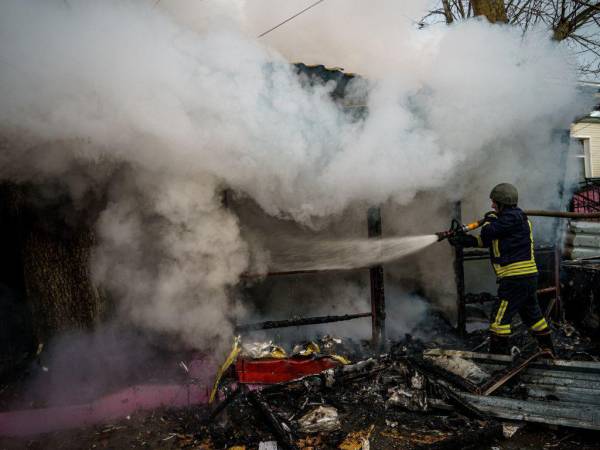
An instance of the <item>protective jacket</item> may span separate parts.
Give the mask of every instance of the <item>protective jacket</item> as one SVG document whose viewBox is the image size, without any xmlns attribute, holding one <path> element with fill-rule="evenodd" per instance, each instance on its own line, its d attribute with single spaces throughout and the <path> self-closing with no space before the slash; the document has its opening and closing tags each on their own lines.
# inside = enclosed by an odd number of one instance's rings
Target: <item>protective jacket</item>
<svg viewBox="0 0 600 450">
<path fill-rule="evenodd" d="M 498 214 L 490 213 L 486 214 L 486 220 L 477 239 L 479 247 L 489 247 L 492 264 L 498 279 L 509 277 L 531 276 L 539 273 L 535 260 L 532 226 L 525 213 L 519 207 L 506 207 Z"/>
</svg>

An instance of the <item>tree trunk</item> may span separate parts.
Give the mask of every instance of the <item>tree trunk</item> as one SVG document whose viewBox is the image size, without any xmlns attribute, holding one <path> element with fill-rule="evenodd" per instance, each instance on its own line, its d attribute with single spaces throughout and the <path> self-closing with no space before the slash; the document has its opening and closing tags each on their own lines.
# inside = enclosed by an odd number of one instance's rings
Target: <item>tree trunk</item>
<svg viewBox="0 0 600 450">
<path fill-rule="evenodd" d="M 25 299 L 25 292 L 21 257 L 20 228 L 15 220 L 12 207 L 9 203 L 9 187 L 5 184 L 0 184 L 0 379 L 13 374 L 14 369 L 27 363 L 28 357 L 35 348 L 32 326 L 31 314 Z"/>
<path fill-rule="evenodd" d="M 474 14 L 477 16 L 485 16 L 489 22 L 493 23 L 500 22 L 507 23 L 508 21 L 506 13 L 505 5 L 503 0 L 471 0 L 471 4 L 473 8 Z"/>
<path fill-rule="evenodd" d="M 557 41 L 561 41 L 567 38 L 571 34 L 572 30 L 572 24 L 568 20 L 563 18 L 558 23 L 554 28 L 553 33 L 553 40 Z"/>
<path fill-rule="evenodd" d="M 23 265 L 26 296 L 32 312 L 33 328 L 38 341 L 44 342 L 56 333 L 73 329 L 91 328 L 101 316 L 103 305 L 98 291 L 91 282 L 89 266 L 91 249 L 94 243 L 94 234 L 89 228 L 79 229 L 73 235 L 66 238 L 50 233 L 46 230 L 33 228 L 26 234 L 23 244 Z"/>
<path fill-rule="evenodd" d="M 90 275 L 90 256 L 95 240 L 92 225 L 86 216 L 91 212 L 74 208 L 67 197 L 62 196 L 58 199 L 39 201 L 38 193 L 36 188 L 11 185 L 4 199 L 10 206 L 13 218 L 18 225 L 19 235 L 14 237 L 18 242 L 20 250 L 25 298 L 31 313 L 31 323 L 34 336 L 38 343 L 46 342 L 57 333 L 73 329 L 84 329 L 93 327 L 102 316 L 106 306 L 103 298 L 92 282 Z"/>
<path fill-rule="evenodd" d="M 445 19 L 446 19 L 446 23 L 449 24 L 453 23 L 453 17 L 451 9 L 449 2 L 449 0 L 442 0 L 443 7 Z"/>
</svg>

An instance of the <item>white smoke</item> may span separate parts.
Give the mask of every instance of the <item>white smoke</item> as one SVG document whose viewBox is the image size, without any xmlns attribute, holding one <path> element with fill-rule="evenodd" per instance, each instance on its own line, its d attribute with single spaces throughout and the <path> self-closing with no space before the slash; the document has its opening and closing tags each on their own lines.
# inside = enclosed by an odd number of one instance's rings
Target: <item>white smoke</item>
<svg viewBox="0 0 600 450">
<path fill-rule="evenodd" d="M 76 161 L 107 161 L 128 166 L 127 176 L 109 189 L 109 203 L 98 224 L 99 242 L 93 268 L 97 281 L 110 289 L 130 316 L 140 323 L 162 330 L 176 331 L 193 344 L 214 337 L 227 337 L 231 331 L 227 320 L 238 307 L 228 290 L 247 267 L 250 256 L 233 213 L 221 208 L 219 191 L 226 187 L 253 199 L 266 213 L 316 228 L 356 205 L 409 204 L 419 192 L 435 190 L 445 201 L 469 196 L 478 180 L 513 181 L 530 177 L 533 169 L 522 161 L 536 161 L 540 173 L 557 162 L 540 156 L 539 145 L 554 128 L 567 126 L 574 110 L 574 71 L 565 52 L 539 33 L 525 39 L 509 26 L 492 26 L 480 20 L 419 31 L 411 20 L 422 12 L 422 2 L 379 2 L 376 8 L 358 1 L 327 2 L 261 40 L 255 38 L 286 6 L 263 8 L 252 2 L 181 2 L 113 1 L 5 0 L 0 7 L 0 128 L 9 139 L 35 146 L 46 163 L 36 165 L 16 144 L 2 154 L 4 177 L 24 179 L 40 176 L 59 178 Z M 364 121 L 353 121 L 328 96 L 334 85 L 302 87 L 288 59 L 299 59 L 360 70 L 369 77 L 368 115 Z M 83 139 L 81 147 L 44 154 L 49 142 Z"/>
</svg>

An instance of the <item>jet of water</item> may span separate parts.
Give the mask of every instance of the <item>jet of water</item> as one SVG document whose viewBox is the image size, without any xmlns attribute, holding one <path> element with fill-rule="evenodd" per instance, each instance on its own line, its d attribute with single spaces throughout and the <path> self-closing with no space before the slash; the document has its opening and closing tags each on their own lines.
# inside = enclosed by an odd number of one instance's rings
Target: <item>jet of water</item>
<svg viewBox="0 0 600 450">
<path fill-rule="evenodd" d="M 421 250 L 437 241 L 437 235 L 422 235 L 416 236 L 376 239 L 325 240 L 319 241 L 289 241 L 281 248 L 271 253 L 271 259 L 268 270 L 275 271 L 330 270 L 352 269 L 390 262 Z"/>
</svg>

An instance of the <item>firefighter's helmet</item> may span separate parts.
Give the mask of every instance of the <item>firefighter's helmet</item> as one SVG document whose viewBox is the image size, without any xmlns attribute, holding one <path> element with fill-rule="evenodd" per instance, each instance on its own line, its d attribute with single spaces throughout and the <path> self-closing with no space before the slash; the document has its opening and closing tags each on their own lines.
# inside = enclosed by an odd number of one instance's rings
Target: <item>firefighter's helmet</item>
<svg viewBox="0 0 600 450">
<path fill-rule="evenodd" d="M 517 190 L 515 186 L 509 183 L 500 183 L 493 188 L 490 194 L 490 199 L 501 205 L 508 206 L 516 206 L 518 202 L 518 194 Z"/>
</svg>

